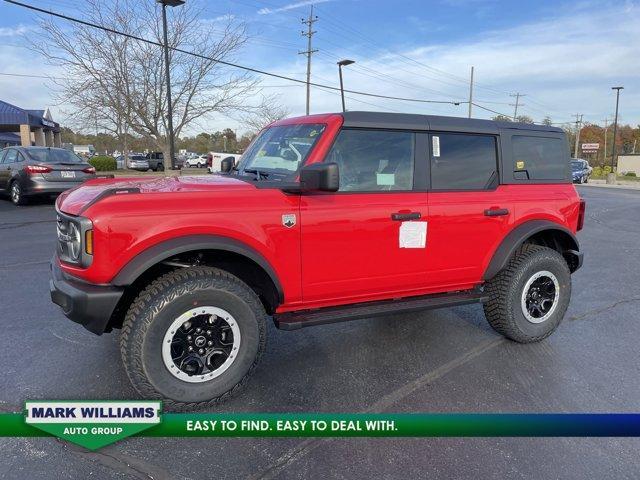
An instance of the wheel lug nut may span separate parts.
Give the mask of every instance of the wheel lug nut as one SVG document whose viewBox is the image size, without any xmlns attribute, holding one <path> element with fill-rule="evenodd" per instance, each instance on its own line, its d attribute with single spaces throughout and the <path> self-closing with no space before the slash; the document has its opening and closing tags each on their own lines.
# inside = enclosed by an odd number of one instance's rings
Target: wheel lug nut
<svg viewBox="0 0 640 480">
<path fill-rule="evenodd" d="M 211 330 L 207 330 L 206 333 L 206 334 L 210 336 L 212 333 L 212 331 Z"/>
<path fill-rule="evenodd" d="M 204 349 L 199 349 L 198 352 L 200 355 L 204 354 Z"/>
<path fill-rule="evenodd" d="M 207 344 L 209 346 L 213 346 L 213 342 L 212 341 L 208 341 Z"/>
<path fill-rule="evenodd" d="M 191 346 L 189 346 L 188 349 L 188 351 L 193 351 L 193 347 Z"/>
<path fill-rule="evenodd" d="M 199 327 L 196 328 L 196 333 L 201 333 L 202 329 Z"/>
<path fill-rule="evenodd" d="M 191 341 L 192 340 L 192 336 L 190 335 L 187 336 L 187 341 Z"/>
</svg>

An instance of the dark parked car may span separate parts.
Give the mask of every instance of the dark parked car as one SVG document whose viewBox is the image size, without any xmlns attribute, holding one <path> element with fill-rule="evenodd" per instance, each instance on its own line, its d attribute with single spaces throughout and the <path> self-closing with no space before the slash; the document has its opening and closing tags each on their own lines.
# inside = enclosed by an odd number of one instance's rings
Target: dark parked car
<svg viewBox="0 0 640 480">
<path fill-rule="evenodd" d="M 87 180 L 95 177 L 95 168 L 73 153 L 65 149 L 46 147 L 8 147 L 0 151 L 0 191 L 9 195 L 14 204 L 19 205 L 25 204 L 29 197 L 40 195 L 57 194 L 74 187 Z"/>
<path fill-rule="evenodd" d="M 155 171 L 164 171 L 164 157 L 162 152 L 151 152 L 146 155 L 146 158 L 149 164 L 149 168 Z"/>
<path fill-rule="evenodd" d="M 581 184 L 583 183 L 587 183 L 591 174 L 592 170 L 587 161 L 582 159 L 572 159 L 571 162 L 572 177 L 573 183 L 577 183 Z"/>
</svg>

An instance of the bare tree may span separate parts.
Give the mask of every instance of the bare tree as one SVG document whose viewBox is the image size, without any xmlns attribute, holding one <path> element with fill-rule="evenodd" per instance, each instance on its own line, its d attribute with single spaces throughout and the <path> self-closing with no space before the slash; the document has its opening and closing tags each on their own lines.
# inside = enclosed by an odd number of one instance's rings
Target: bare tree
<svg viewBox="0 0 640 480">
<path fill-rule="evenodd" d="M 107 31 L 79 24 L 63 25 L 44 18 L 40 23 L 44 34 L 32 43 L 33 48 L 45 56 L 50 63 L 64 67 L 67 72 L 65 79 L 57 80 L 64 102 L 73 106 L 78 117 L 97 119 L 100 127 L 121 137 L 129 131 L 147 139 L 164 154 L 166 169 L 170 166 L 167 119 L 167 104 L 163 54 L 161 47 Z M 256 93 L 257 80 L 222 65 L 215 60 L 232 60 L 247 40 L 245 25 L 234 21 L 232 17 L 212 22 L 204 21 L 196 0 L 191 0 L 184 5 L 169 11 L 169 47 L 195 52 L 198 56 L 170 50 L 170 67 L 175 136 L 179 136 L 185 127 L 214 113 L 229 114 L 250 110 L 245 106 L 247 97 Z M 164 43 L 160 7 L 154 0 L 85 0 L 81 17 L 93 23 L 158 43 Z"/>
<path fill-rule="evenodd" d="M 263 96 L 259 105 L 254 109 L 243 117 L 241 121 L 247 128 L 251 134 L 256 134 L 263 128 L 268 125 L 289 115 L 290 113 L 289 109 L 282 104 L 278 95 L 271 95 L 269 96 Z"/>
</svg>

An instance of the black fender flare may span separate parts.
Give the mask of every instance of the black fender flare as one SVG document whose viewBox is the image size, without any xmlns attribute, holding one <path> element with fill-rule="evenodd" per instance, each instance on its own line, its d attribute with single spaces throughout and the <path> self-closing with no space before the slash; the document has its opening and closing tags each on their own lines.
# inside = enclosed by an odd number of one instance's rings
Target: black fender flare
<svg viewBox="0 0 640 480">
<path fill-rule="evenodd" d="M 582 255 L 579 251 L 579 244 L 577 239 L 571 231 L 562 225 L 546 220 L 533 220 L 524 223 L 513 229 L 503 240 L 494 253 L 492 258 L 485 271 L 483 277 L 485 281 L 492 279 L 497 273 L 505 267 L 513 254 L 527 239 L 536 234 L 543 231 L 556 231 L 562 236 L 567 246 L 561 253 L 565 256 L 570 255 L 575 257 L 575 267 L 571 270 L 574 271 L 582 265 Z"/>
<path fill-rule="evenodd" d="M 284 303 L 284 291 L 274 268 L 258 251 L 242 242 L 228 237 L 213 235 L 190 235 L 162 241 L 145 250 L 134 257 L 118 272 L 110 283 L 115 286 L 129 286 L 148 269 L 161 262 L 181 253 L 197 250 L 220 250 L 239 254 L 248 258 L 261 267 L 268 275 L 275 285 L 280 302 Z"/>
</svg>

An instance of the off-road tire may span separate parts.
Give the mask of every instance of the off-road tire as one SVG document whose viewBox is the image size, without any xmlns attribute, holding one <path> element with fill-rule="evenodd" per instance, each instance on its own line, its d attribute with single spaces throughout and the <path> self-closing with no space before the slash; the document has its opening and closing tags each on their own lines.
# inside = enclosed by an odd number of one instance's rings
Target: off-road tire
<svg viewBox="0 0 640 480">
<path fill-rule="evenodd" d="M 563 318 L 569 303 L 571 294 L 571 277 L 569 267 L 561 254 L 554 250 L 546 247 L 530 244 L 524 244 L 515 253 L 509 261 L 506 267 L 485 285 L 485 291 L 490 298 L 483 305 L 486 318 L 493 329 L 504 336 L 516 342 L 527 343 L 539 341 L 549 336 L 558 326 Z M 555 274 L 560 286 L 556 308 L 549 318 L 540 323 L 530 323 L 522 312 L 521 301 L 522 293 L 527 281 L 536 273 L 545 270 Z"/>
<path fill-rule="evenodd" d="M 209 267 L 190 267 L 176 270 L 159 277 L 143 290 L 131 305 L 124 319 L 120 343 L 122 359 L 127 374 L 134 387 L 143 398 L 163 400 L 166 408 L 173 410 L 189 410 L 210 407 L 236 394 L 245 384 L 254 371 L 266 345 L 266 312 L 256 293 L 238 278 L 220 269 Z M 214 305 L 227 311 L 234 317 L 240 329 L 242 339 L 235 360 L 227 370 L 216 378 L 200 383 L 188 383 L 173 376 L 164 364 L 161 351 L 163 338 L 170 324 L 183 312 L 191 309 L 195 305 Z"/>
</svg>

